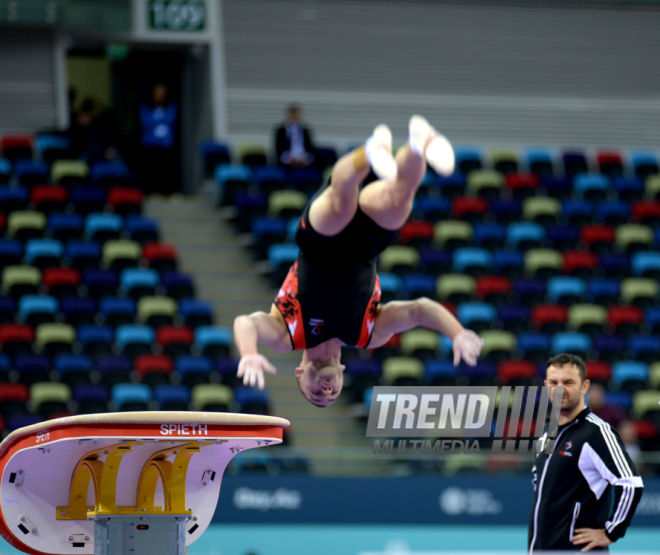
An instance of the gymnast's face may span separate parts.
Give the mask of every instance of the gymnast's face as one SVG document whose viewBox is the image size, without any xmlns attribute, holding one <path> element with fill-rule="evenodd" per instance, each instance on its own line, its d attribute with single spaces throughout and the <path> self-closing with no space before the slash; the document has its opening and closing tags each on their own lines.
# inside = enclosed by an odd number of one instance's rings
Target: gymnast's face
<svg viewBox="0 0 660 555">
<path fill-rule="evenodd" d="M 299 387 L 304 397 L 314 405 L 324 407 L 334 402 L 341 392 L 343 385 L 343 372 L 346 367 L 342 365 L 337 361 L 309 361 L 296 369 L 295 373 L 297 377 Z"/>
</svg>

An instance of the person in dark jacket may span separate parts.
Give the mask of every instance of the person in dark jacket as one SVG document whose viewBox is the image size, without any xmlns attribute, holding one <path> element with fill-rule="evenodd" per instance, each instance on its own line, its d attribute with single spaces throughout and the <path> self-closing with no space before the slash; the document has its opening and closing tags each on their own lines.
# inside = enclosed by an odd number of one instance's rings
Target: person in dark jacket
<svg viewBox="0 0 660 555">
<path fill-rule="evenodd" d="M 287 108 L 285 122 L 276 128 L 275 133 L 275 148 L 278 164 L 290 167 L 304 167 L 313 163 L 314 159 L 314 147 L 312 141 L 310 129 L 301 122 L 301 108 L 296 104 L 292 104 Z"/>
<path fill-rule="evenodd" d="M 545 453 L 547 433 L 540 437 L 533 474 L 535 497 L 530 519 L 528 543 L 529 553 L 553 550 L 577 551 L 604 550 L 611 544 L 624 536 L 641 498 L 643 483 L 618 433 L 607 423 L 595 415 L 585 403 L 585 395 L 589 388 L 586 366 L 579 356 L 561 353 L 547 362 L 545 385 L 552 387 L 551 399 L 557 386 L 564 387 L 557 437 L 551 453 Z"/>
</svg>

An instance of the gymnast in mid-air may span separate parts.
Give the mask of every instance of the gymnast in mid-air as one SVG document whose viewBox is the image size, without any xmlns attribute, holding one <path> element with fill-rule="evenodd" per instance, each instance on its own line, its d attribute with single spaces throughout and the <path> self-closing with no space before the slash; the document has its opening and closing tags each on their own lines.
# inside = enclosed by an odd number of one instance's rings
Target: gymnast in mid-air
<svg viewBox="0 0 660 555">
<path fill-rule="evenodd" d="M 438 174 L 449 175 L 454 171 L 455 159 L 451 143 L 422 117 L 415 115 L 409 121 L 409 140 L 393 158 L 391 132 L 385 124 L 378 125 L 366 143 L 340 158 L 334 166 L 330 180 L 311 199 L 304 211 L 296 231 L 296 242 L 300 248 L 299 256 L 291 268 L 268 313 L 260 311 L 236 317 L 234 324 L 234 339 L 241 356 L 237 373 L 246 385 L 265 387 L 264 373 L 276 373 L 275 367 L 257 351 L 257 344 L 262 343 L 279 353 L 302 349 L 302 359 L 295 372 L 299 387 L 304 397 L 317 406 L 327 406 L 339 396 L 343 384 L 342 345 L 372 349 L 383 345 L 395 334 L 421 327 L 439 332 L 451 339 L 455 366 L 463 359 L 469 365 L 475 366 L 484 342 L 472 331 L 464 329 L 454 316 L 440 304 L 428 298 L 379 304 L 381 293 L 377 271 L 378 256 L 391 242 L 410 215 L 415 194 L 425 174 L 427 162 Z M 360 188 L 372 168 L 378 179 Z"/>
</svg>

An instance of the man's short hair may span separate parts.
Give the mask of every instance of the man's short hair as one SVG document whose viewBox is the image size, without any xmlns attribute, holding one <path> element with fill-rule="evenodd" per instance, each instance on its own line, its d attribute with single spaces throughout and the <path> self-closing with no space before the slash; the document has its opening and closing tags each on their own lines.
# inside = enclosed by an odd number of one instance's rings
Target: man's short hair
<svg viewBox="0 0 660 555">
<path fill-rule="evenodd" d="M 567 364 L 571 364 L 577 368 L 580 376 L 581 382 L 584 382 L 587 378 L 587 369 L 583 360 L 577 355 L 566 353 L 561 353 L 549 359 L 546 366 L 546 371 L 551 366 L 561 367 Z"/>
<path fill-rule="evenodd" d="M 304 398 L 312 404 L 320 408 L 324 408 L 328 405 L 319 404 L 315 402 L 311 399 L 307 397 L 303 391 L 301 386 L 300 377 L 296 376 L 297 381 L 299 389 Z"/>
</svg>

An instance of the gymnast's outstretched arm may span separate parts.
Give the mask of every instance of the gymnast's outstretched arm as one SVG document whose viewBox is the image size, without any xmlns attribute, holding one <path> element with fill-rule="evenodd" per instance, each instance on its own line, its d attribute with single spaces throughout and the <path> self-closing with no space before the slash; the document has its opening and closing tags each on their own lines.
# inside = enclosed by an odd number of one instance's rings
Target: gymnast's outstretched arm
<svg viewBox="0 0 660 555">
<path fill-rule="evenodd" d="M 372 338 L 368 348 L 373 348 L 381 346 L 389 340 L 393 334 L 400 333 L 419 327 L 430 329 L 441 333 L 452 340 L 454 357 L 454 365 L 459 365 L 461 358 L 469 365 L 474 366 L 480 354 L 484 342 L 472 330 L 466 330 L 450 312 L 440 304 L 428 298 L 421 298 L 413 301 L 392 301 L 381 306 L 375 320 Z"/>
</svg>

